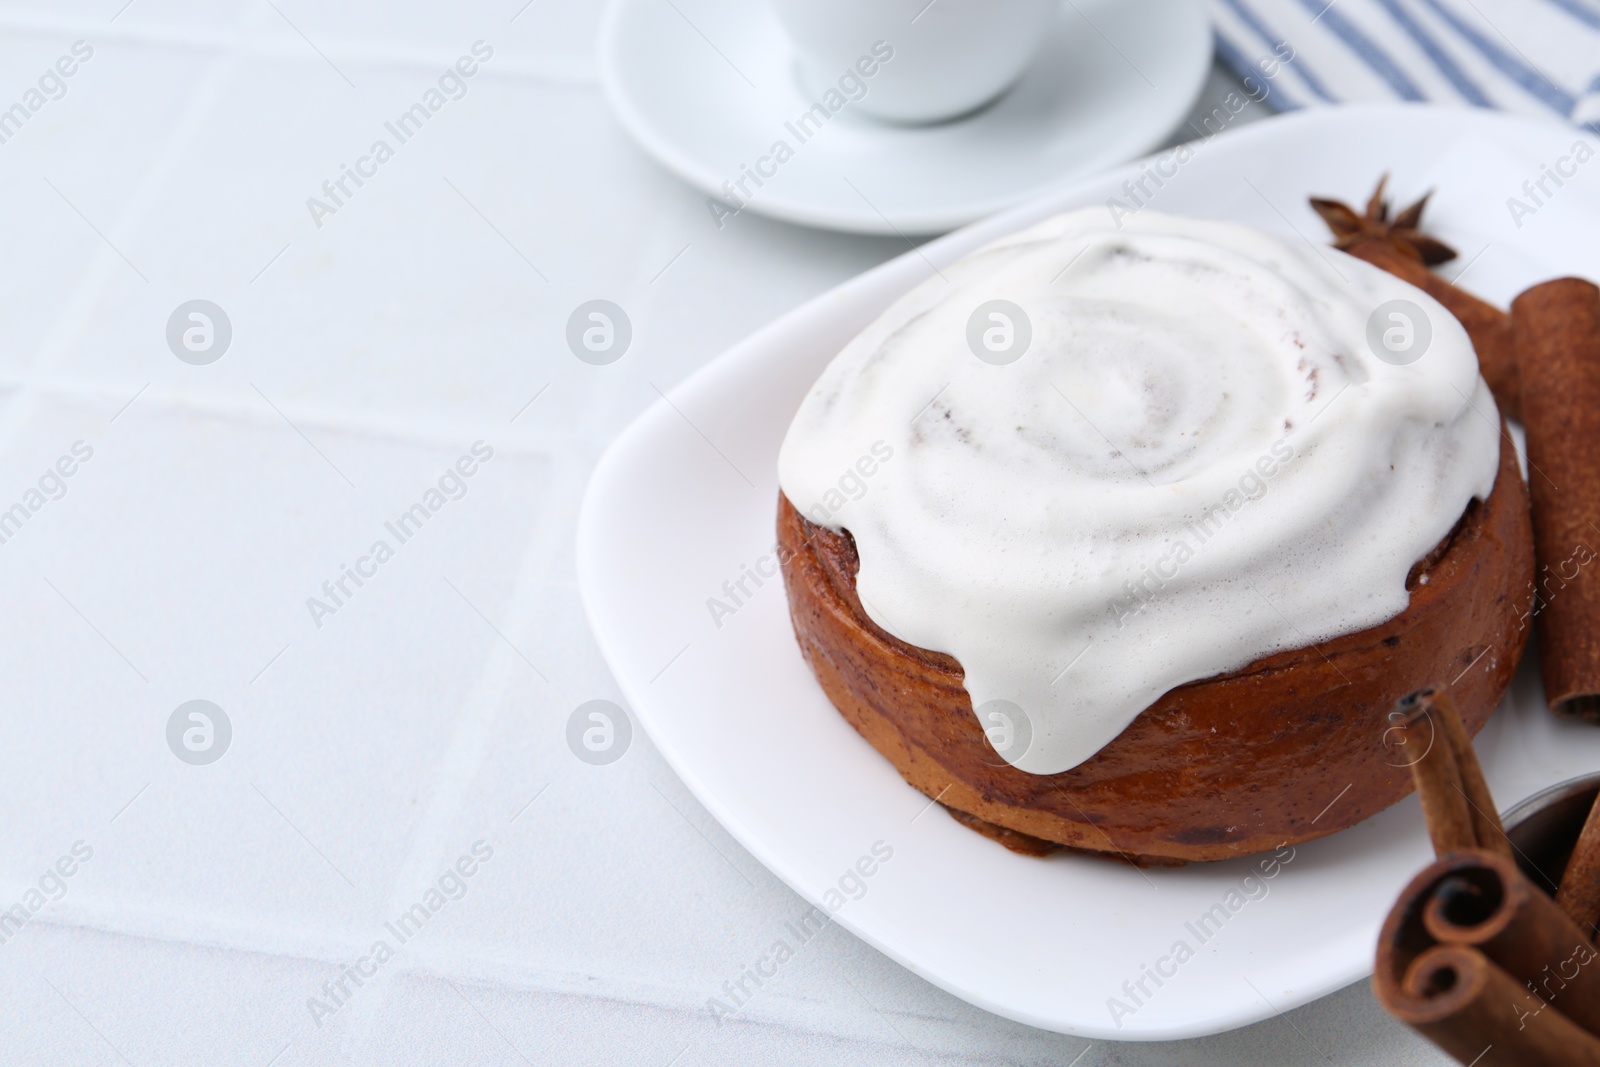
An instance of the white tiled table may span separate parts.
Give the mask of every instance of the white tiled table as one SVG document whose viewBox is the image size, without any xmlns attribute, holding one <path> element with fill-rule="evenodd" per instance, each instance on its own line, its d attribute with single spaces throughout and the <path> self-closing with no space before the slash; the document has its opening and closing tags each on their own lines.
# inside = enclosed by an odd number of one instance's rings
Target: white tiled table
<svg viewBox="0 0 1600 1067">
<path fill-rule="evenodd" d="M 705 1003 L 806 906 L 710 821 L 642 736 L 620 762 L 597 768 L 575 760 L 563 741 L 567 715 L 585 699 L 619 697 L 585 627 L 573 582 L 573 526 L 586 476 L 606 442 L 657 396 L 741 336 L 817 292 L 904 249 L 903 242 L 810 232 L 746 215 L 718 232 L 701 198 L 633 148 L 609 117 L 594 78 L 597 3 L 569 0 L 311 4 L 305 0 L 33 0 L 0 7 L 0 109 L 15 102 L 80 39 L 94 53 L 0 150 L 0 510 L 18 501 L 79 440 L 94 453 L 1 547 L 0 910 L 20 900 L 78 840 L 94 851 L 35 918 L 0 945 L 0 1063 L 13 1064 L 633 1063 L 1071 1063 L 1087 1044 L 990 1017 L 926 984 L 835 927 L 815 941 L 732 1022 L 716 1023 Z M 1095 1045 L 1079 1064 L 1441 1063 L 1437 1054 L 1381 1014 L 1362 985 L 1274 1021 L 1217 1038 L 1165 1046 Z M 305 205 L 479 39 L 494 57 L 319 228 Z M 453 499 L 319 625 L 306 605 L 479 440 L 495 450 Z M 398 953 L 318 1024 L 306 1005 L 479 840 L 494 854 Z M 576 304 L 598 296 L 626 307 L 636 340 L 620 363 L 592 368 L 565 350 L 563 324 Z M 212 365 L 181 363 L 164 339 L 168 315 L 195 297 L 217 302 L 233 324 L 232 346 Z M 199 697 L 225 708 L 234 736 L 219 763 L 190 767 L 167 748 L 172 709 Z"/>
</svg>

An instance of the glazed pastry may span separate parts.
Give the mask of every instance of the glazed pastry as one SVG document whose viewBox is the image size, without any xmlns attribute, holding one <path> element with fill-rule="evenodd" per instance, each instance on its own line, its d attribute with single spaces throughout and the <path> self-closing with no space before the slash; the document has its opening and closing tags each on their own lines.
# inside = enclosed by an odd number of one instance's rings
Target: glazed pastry
<svg viewBox="0 0 1600 1067">
<path fill-rule="evenodd" d="M 1061 845 L 1159 863 L 1243 855 L 1342 829 L 1400 799 L 1410 782 L 1385 716 L 1400 694 L 1451 679 L 1468 726 L 1479 728 L 1508 684 L 1526 638 L 1519 611 L 1532 571 L 1525 487 L 1464 330 L 1427 294 L 1356 259 L 1230 225 L 1141 213 L 1116 228 L 1095 209 L 1056 217 L 972 254 L 901 299 L 839 354 L 801 405 L 780 454 L 779 545 L 796 637 L 830 700 L 906 778 L 973 827 L 1025 852 Z"/>
</svg>

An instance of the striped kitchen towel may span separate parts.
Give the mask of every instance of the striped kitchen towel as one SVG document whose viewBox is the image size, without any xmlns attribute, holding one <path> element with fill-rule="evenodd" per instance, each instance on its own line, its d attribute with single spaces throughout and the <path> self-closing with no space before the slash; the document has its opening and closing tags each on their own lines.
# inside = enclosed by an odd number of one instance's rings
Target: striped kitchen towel
<svg viewBox="0 0 1600 1067">
<path fill-rule="evenodd" d="M 1347 102 L 1418 101 L 1491 108 L 1565 119 L 1600 133 L 1600 0 L 1206 0 L 1214 23 L 1219 57 L 1244 80 L 1253 94 L 1279 110 Z"/>
</svg>

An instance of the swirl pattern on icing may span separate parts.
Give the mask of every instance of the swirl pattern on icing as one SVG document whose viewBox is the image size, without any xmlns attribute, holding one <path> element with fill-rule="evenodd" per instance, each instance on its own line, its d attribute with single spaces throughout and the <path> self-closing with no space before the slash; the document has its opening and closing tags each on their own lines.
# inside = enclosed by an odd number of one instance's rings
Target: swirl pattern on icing
<svg viewBox="0 0 1600 1067">
<path fill-rule="evenodd" d="M 779 454 L 780 486 L 801 513 L 853 536 L 861 559 L 856 589 L 869 616 L 891 635 L 959 660 L 973 705 L 1002 758 L 1028 773 L 1057 773 L 1085 762 L 1170 688 L 1380 623 L 1407 607 L 1406 574 L 1447 535 L 1472 499 L 1487 497 L 1497 473 L 1501 422 L 1464 329 L 1424 292 L 1350 256 L 1231 224 L 1141 213 L 1114 228 L 1100 208 L 1059 215 L 977 251 L 905 295 L 837 354 L 800 406 Z M 892 454 L 854 499 L 840 496 L 839 476 L 874 442 Z M 1028 334 L 1022 355 L 1003 363 L 968 342 L 992 327 L 998 342 Z M 1425 336 L 1427 345 L 1411 363 L 1373 346 Z M 1026 324 L 985 314 L 994 300 L 1019 308 Z M 1395 307 L 1413 308 L 1420 322 L 1388 317 Z"/>
</svg>

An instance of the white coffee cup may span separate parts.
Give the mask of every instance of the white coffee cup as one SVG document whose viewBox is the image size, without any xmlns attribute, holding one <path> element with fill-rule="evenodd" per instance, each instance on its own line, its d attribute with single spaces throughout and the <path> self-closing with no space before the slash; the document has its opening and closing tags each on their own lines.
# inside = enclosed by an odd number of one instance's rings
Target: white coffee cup
<svg viewBox="0 0 1600 1067">
<path fill-rule="evenodd" d="M 964 115 L 994 100 L 1013 85 L 1024 72 L 1059 14 L 1060 0 L 874 0 L 770 0 L 797 53 L 801 85 L 809 94 L 821 93 L 849 72 L 858 77 L 871 67 L 875 73 L 865 78 L 866 90 L 851 106 L 874 117 L 902 123 L 932 123 Z"/>
</svg>

